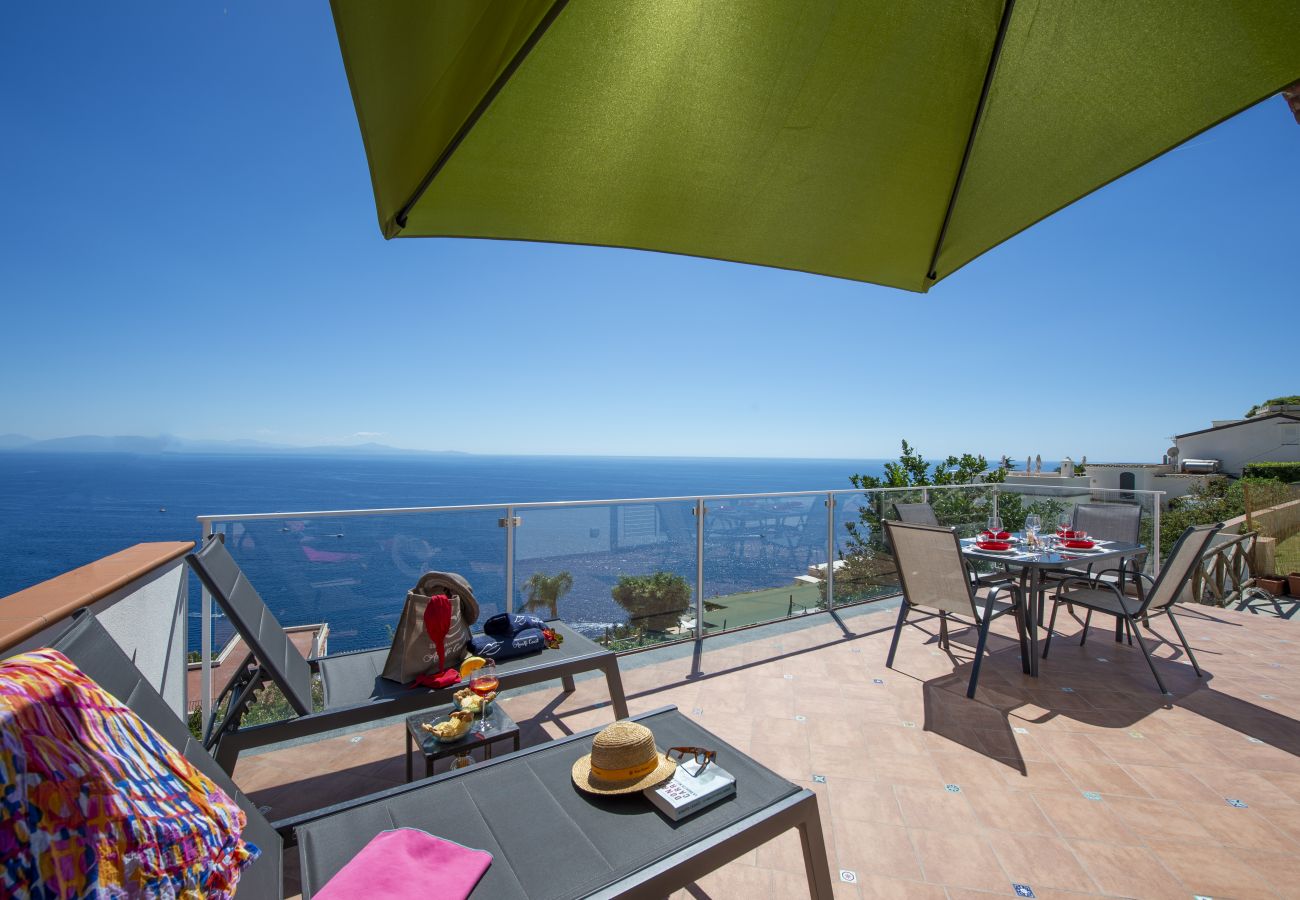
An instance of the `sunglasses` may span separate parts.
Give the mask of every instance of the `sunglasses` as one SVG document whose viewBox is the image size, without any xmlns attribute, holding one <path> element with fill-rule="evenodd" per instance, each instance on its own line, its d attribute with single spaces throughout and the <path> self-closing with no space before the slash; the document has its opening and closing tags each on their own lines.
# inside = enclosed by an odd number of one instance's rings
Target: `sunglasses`
<svg viewBox="0 0 1300 900">
<path fill-rule="evenodd" d="M 709 763 L 716 760 L 717 751 L 696 747 L 673 747 L 666 751 L 666 757 L 681 762 L 692 757 L 699 766 L 696 775 L 700 774 Z"/>
</svg>

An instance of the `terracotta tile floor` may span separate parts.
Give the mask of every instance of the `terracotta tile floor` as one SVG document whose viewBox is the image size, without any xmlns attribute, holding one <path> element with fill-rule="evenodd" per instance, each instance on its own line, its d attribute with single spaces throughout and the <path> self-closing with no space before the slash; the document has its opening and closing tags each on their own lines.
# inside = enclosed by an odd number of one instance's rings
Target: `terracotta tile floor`
<svg viewBox="0 0 1300 900">
<path fill-rule="evenodd" d="M 1016 895 L 1014 885 L 1028 885 L 1037 898 L 1075 896 L 1254 898 L 1300 896 L 1300 862 L 1290 841 L 1300 839 L 1300 724 L 1300 629 L 1274 618 L 1206 608 L 1180 617 L 1206 676 L 1198 680 L 1180 647 L 1159 642 L 1157 663 L 1174 696 L 1162 698 L 1137 648 L 1115 643 L 1105 628 L 1094 628 L 1085 647 L 1078 644 L 1079 623 L 1068 617 L 1037 680 L 1023 676 L 1007 622 L 984 665 L 976 700 L 965 699 L 974 631 L 954 631 L 950 653 L 940 648 L 931 622 L 905 630 L 894 669 L 884 668 L 894 611 L 845 616 L 842 627 L 824 616 L 800 630 L 755 630 L 727 647 L 705 642 L 700 673 L 693 676 L 691 656 L 656 662 L 654 655 L 628 658 L 624 678 L 633 713 L 671 704 L 778 772 L 818 793 L 833 876 L 857 879 L 836 883 L 836 897 L 963 898 Z M 276 818 L 399 783 L 405 778 L 403 726 L 391 725 L 308 745 L 243 758 L 235 780 Z M 677 895 L 684 900 L 805 896 L 799 841 L 792 833 L 741 858 Z M 583 680 L 571 696 L 549 688 L 506 697 L 506 709 L 522 726 L 525 746 L 610 721 L 603 680 Z M 1166 620 L 1155 622 L 1156 635 L 1173 635 Z M 289 852 L 286 867 L 296 872 L 296 854 Z"/>
</svg>

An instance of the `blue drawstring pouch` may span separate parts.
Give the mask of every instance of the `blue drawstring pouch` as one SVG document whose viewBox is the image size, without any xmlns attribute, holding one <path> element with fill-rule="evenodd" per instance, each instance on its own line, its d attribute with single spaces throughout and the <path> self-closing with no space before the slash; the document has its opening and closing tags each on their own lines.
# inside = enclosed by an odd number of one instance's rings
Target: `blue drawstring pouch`
<svg viewBox="0 0 1300 900">
<path fill-rule="evenodd" d="M 499 613 L 488 618 L 483 624 L 483 634 L 503 642 L 508 640 L 526 629 L 540 629 L 546 626 L 544 621 L 534 615 Z"/>
<path fill-rule="evenodd" d="M 469 644 L 472 653 L 498 662 L 542 651 L 547 647 L 541 627 L 526 627 L 504 640 L 485 634 L 472 637 Z"/>
</svg>

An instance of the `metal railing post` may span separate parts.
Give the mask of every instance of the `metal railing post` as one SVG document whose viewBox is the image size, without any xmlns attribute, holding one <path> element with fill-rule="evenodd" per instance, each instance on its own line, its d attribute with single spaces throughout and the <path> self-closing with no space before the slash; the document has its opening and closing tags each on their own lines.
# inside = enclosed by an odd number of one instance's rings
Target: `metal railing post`
<svg viewBox="0 0 1300 900">
<path fill-rule="evenodd" d="M 514 518 L 514 507 L 506 507 L 506 513 L 503 523 L 506 530 L 506 553 L 505 576 L 506 583 L 505 610 L 507 614 L 514 614 L 513 585 L 515 527 L 520 523 Z"/>
<path fill-rule="evenodd" d="M 702 639 L 704 635 L 704 537 L 706 506 L 703 498 L 697 498 L 695 507 L 696 529 L 696 585 L 695 589 L 696 609 L 695 636 L 697 640 Z"/>
<path fill-rule="evenodd" d="M 1161 544 L 1161 495 L 1156 493 L 1153 497 L 1153 510 L 1152 521 L 1153 525 L 1152 554 L 1153 564 L 1152 577 L 1158 576 L 1161 568 L 1160 548 Z"/>
<path fill-rule="evenodd" d="M 211 617 L 212 597 L 200 578 L 201 590 L 201 610 L 200 629 L 201 677 L 200 682 L 201 704 L 201 716 L 200 731 L 203 741 L 207 739 L 210 725 L 212 700 L 211 693 L 212 682 L 211 669 L 211 634 L 212 630 Z M 211 535 L 212 527 L 210 522 L 204 520 L 201 524 L 201 547 Z"/>
<path fill-rule="evenodd" d="M 835 496 L 833 492 L 828 492 L 825 502 L 827 509 L 827 525 L 828 529 L 827 552 L 827 575 L 826 584 L 828 609 L 834 609 L 834 567 L 836 542 L 835 537 Z"/>
</svg>

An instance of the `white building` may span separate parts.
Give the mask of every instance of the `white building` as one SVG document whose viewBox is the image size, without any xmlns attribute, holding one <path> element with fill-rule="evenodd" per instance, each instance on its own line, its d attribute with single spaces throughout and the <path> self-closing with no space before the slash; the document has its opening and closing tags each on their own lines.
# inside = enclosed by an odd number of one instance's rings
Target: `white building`
<svg viewBox="0 0 1300 900">
<path fill-rule="evenodd" d="M 1269 412 L 1249 418 L 1214 424 L 1209 428 L 1175 436 L 1179 460 L 1195 459 L 1219 460 L 1221 472 L 1240 478 L 1247 463 L 1261 461 L 1300 461 L 1300 409 L 1295 412 Z M 1289 410 L 1296 407 L 1284 407 Z"/>
</svg>

